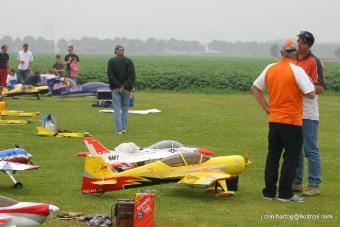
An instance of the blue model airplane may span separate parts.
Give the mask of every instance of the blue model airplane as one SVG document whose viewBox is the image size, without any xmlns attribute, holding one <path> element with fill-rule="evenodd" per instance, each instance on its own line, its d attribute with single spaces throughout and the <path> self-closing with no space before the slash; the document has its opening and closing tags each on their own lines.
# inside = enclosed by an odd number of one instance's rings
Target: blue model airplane
<svg viewBox="0 0 340 227">
<path fill-rule="evenodd" d="M 82 85 L 71 88 L 60 88 L 53 90 L 53 92 L 52 94 L 57 96 L 64 97 L 72 97 L 91 96 L 95 96 L 97 91 L 100 90 L 110 90 L 110 89 L 109 85 L 104 83 L 98 82 L 90 82 L 92 83 L 87 83 Z"/>
</svg>

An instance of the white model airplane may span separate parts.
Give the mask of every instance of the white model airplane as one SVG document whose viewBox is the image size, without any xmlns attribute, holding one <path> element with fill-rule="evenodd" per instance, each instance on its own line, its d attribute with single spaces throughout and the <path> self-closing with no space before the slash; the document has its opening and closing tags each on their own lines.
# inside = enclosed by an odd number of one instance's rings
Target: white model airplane
<svg viewBox="0 0 340 227">
<path fill-rule="evenodd" d="M 19 171 L 36 169 L 40 168 L 40 166 L 29 164 L 27 163 L 31 163 L 30 160 L 33 156 L 25 151 L 27 150 L 20 148 L 16 147 L 16 148 L 4 150 L 0 151 L 0 171 L 2 171 L 10 177 L 10 178 L 13 182 L 14 183 L 13 188 L 17 189 L 21 189 L 23 187 L 22 183 L 17 181 L 13 175 L 16 171 Z"/>
<path fill-rule="evenodd" d="M 105 161 L 108 164 L 113 168 L 119 171 L 121 171 L 129 169 L 156 161 L 178 153 L 191 153 L 207 155 L 211 155 L 213 152 L 203 148 L 187 147 L 180 143 L 172 140 L 164 140 L 154 144 L 146 148 L 140 148 L 133 143 L 123 143 L 116 147 L 113 151 L 108 149 L 104 146 L 98 141 L 91 137 L 85 137 L 84 142 L 87 148 L 88 152 L 79 152 L 77 156 L 101 156 Z"/>
<path fill-rule="evenodd" d="M 18 202 L 12 199 L 6 197 L 0 196 L 0 226 L 13 227 L 32 227 L 43 223 L 47 218 L 49 214 L 56 212 L 60 209 L 53 205 L 43 203 L 23 202 Z"/>
</svg>

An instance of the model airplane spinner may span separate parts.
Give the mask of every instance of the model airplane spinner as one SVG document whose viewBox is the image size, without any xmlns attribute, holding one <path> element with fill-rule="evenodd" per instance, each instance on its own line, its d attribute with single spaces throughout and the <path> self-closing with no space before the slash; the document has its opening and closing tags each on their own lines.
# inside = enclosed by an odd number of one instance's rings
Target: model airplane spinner
<svg viewBox="0 0 340 227">
<path fill-rule="evenodd" d="M 59 208 L 53 205 L 43 203 L 27 202 L 18 202 L 12 199 L 6 197 L 0 196 L 0 226 L 11 227 L 32 227 L 43 223 L 47 218 L 51 214 L 59 210 Z"/>
<path fill-rule="evenodd" d="M 137 147 L 134 143 L 128 143 L 122 144 L 117 147 L 112 151 L 108 149 L 98 141 L 91 137 L 85 137 L 84 142 L 87 148 L 88 152 L 79 152 L 77 156 L 100 156 L 112 167 L 120 171 L 147 164 L 170 156 L 177 153 L 198 153 L 206 155 L 210 155 L 214 153 L 206 149 L 201 148 L 187 147 L 180 143 L 172 140 L 164 140 L 154 144 L 146 148 L 141 148 Z"/>
<path fill-rule="evenodd" d="M 33 156 L 25 151 L 27 150 L 20 148 L 12 148 L 14 149 L 9 149 L 0 151 L 0 171 L 2 171 L 9 176 L 9 178 L 13 181 L 14 185 L 13 186 L 14 188 L 19 189 L 23 187 L 22 183 L 17 181 L 13 175 L 16 171 L 19 171 L 37 169 L 41 167 L 32 164 L 28 164 L 32 162 L 30 160 Z"/>
<path fill-rule="evenodd" d="M 227 181 L 241 174 L 251 162 L 245 157 L 237 155 L 214 157 L 210 158 L 201 154 L 193 153 L 178 153 L 167 158 L 132 169 L 121 172 L 116 172 L 101 156 L 86 157 L 84 171 L 82 189 L 82 194 L 99 193 L 104 193 L 109 191 L 120 190 L 129 188 L 156 184 L 168 182 L 175 182 L 192 186 L 204 186 L 209 188 L 205 192 L 217 192 L 216 197 L 224 197 L 232 195 L 236 192 L 228 190 Z M 220 186 L 222 192 L 217 193 Z"/>
</svg>

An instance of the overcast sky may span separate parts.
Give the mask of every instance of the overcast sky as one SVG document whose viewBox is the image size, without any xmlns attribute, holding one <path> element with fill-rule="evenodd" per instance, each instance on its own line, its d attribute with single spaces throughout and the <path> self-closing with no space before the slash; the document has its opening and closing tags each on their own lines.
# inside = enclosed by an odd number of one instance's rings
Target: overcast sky
<svg viewBox="0 0 340 227">
<path fill-rule="evenodd" d="M 340 42 L 340 0 L 334 0 L 287 0 L 283 1 L 271 0 L 118 0 L 2 0 L 0 17 L 2 17 L 1 22 L 0 36 L 9 35 L 13 37 L 22 37 L 27 35 L 38 36 L 56 40 L 60 38 L 79 38 L 85 36 L 103 38 L 123 37 L 145 39 L 152 37 L 159 39 L 167 39 L 172 38 L 188 40 L 197 40 L 203 43 L 207 43 L 215 39 L 229 41 L 266 41 L 293 37 L 302 30 L 309 30 L 314 34 L 318 42 Z"/>
</svg>

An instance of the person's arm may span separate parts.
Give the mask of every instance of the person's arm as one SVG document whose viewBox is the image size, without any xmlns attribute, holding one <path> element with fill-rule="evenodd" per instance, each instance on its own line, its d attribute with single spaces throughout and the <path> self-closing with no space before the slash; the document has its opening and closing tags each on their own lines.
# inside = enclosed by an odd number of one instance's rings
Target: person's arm
<svg viewBox="0 0 340 227">
<path fill-rule="evenodd" d="M 309 98 L 313 99 L 315 96 L 316 95 L 315 88 L 310 78 L 306 73 L 303 68 L 299 67 L 300 66 L 291 65 L 292 68 L 295 76 L 296 82 L 299 88 L 302 92 L 303 94 Z"/>
<path fill-rule="evenodd" d="M 136 77 L 135 72 L 135 68 L 133 63 L 130 59 L 128 67 L 127 80 L 124 85 L 126 88 L 129 84 L 132 86 L 132 90 L 134 88 L 135 80 Z"/>
<path fill-rule="evenodd" d="M 267 66 L 263 71 L 257 78 L 254 82 L 252 86 L 251 85 L 251 90 L 256 99 L 264 111 L 265 111 L 268 115 L 270 111 L 268 103 L 265 98 L 263 92 L 264 89 L 265 91 L 266 85 L 266 84 L 265 80 L 268 69 L 274 64 L 271 64 Z"/>
<path fill-rule="evenodd" d="M 10 67 L 9 58 L 8 56 L 6 67 L 7 65 L 7 74 L 11 73 L 10 72 Z"/>
<path fill-rule="evenodd" d="M 20 52 L 18 52 L 17 57 L 18 67 L 21 63 L 20 58 Z"/>
<path fill-rule="evenodd" d="M 311 66 L 311 77 L 315 79 L 312 81 L 315 87 L 316 94 L 320 94 L 324 92 L 325 90 L 325 83 L 324 68 L 323 64 L 321 62 L 318 58 L 314 56 L 315 61 Z"/>
<path fill-rule="evenodd" d="M 114 73 L 114 69 L 111 60 L 109 60 L 108 63 L 107 70 L 107 74 L 110 86 L 111 85 L 116 85 L 120 86 L 120 84 L 118 80 L 116 78 Z"/>
<path fill-rule="evenodd" d="M 252 85 L 251 90 L 256 99 L 264 111 L 268 114 L 269 114 L 269 106 L 263 94 L 263 91 L 258 88 L 254 85 Z"/>
<path fill-rule="evenodd" d="M 33 56 L 31 53 L 29 64 L 29 70 L 32 74 L 32 64 L 33 60 Z"/>
</svg>

